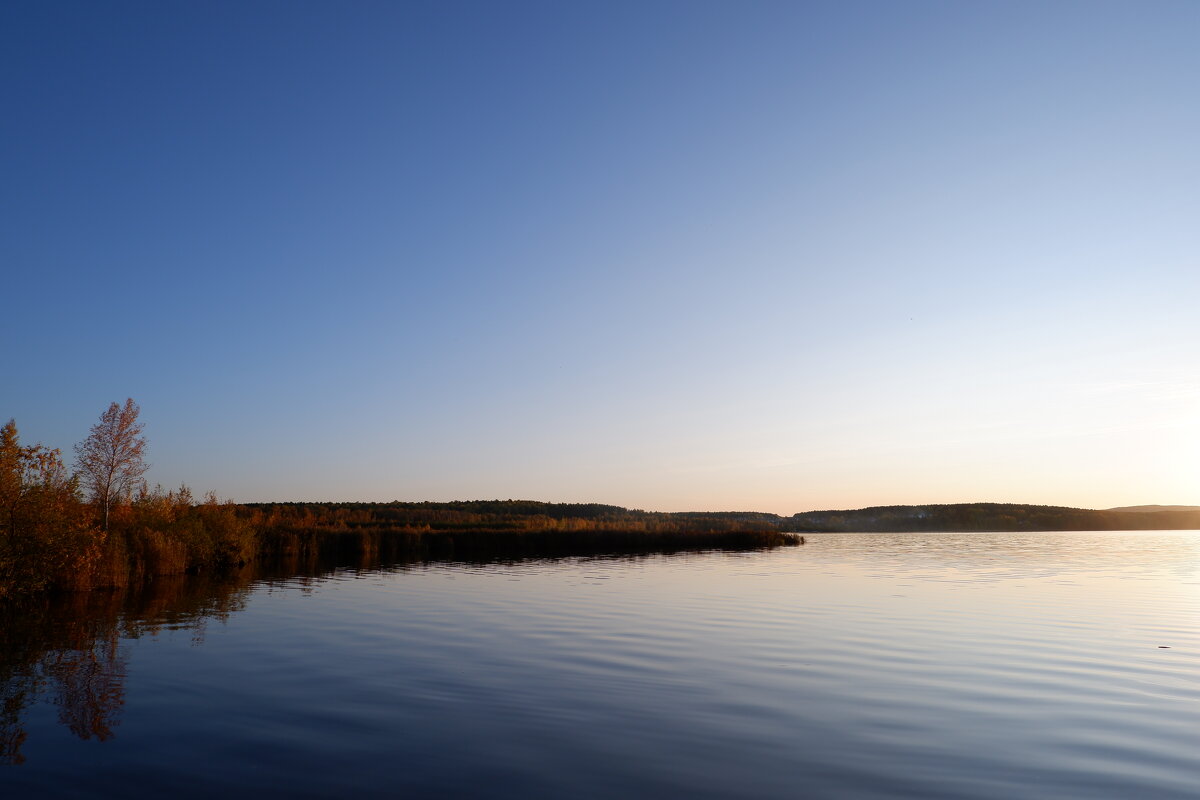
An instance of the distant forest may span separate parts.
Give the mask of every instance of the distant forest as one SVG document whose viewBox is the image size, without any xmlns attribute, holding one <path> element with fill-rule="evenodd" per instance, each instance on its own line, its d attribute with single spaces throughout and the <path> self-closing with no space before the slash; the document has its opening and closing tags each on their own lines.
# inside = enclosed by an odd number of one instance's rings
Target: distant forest
<svg viewBox="0 0 1200 800">
<path fill-rule="evenodd" d="M 810 511 L 789 516 L 758 512 L 650 512 L 600 504 L 549 503 L 520 500 L 492 500 L 488 501 L 358 503 L 249 503 L 237 507 L 259 528 L 286 531 L 318 530 L 327 533 L 369 531 L 488 533 L 579 531 L 640 533 L 709 532 L 939 532 L 1200 529 L 1200 507 L 1179 507 L 1097 510 L 1038 505 L 986 503 L 870 507 L 853 510 Z"/>
<path fill-rule="evenodd" d="M 387 503 L 331 502 L 249 503 L 239 506 L 263 525 L 303 528 L 316 527 L 341 530 L 405 529 L 415 532 L 448 531 L 482 531 L 498 533 L 521 531 L 581 531 L 674 532 L 688 530 L 703 530 L 713 532 L 751 530 L 770 531 L 779 529 L 784 519 L 776 514 L 752 512 L 651 512 L 593 503 L 552 503 L 524 500 L 477 500 L 449 502 L 391 502 Z"/>
</svg>

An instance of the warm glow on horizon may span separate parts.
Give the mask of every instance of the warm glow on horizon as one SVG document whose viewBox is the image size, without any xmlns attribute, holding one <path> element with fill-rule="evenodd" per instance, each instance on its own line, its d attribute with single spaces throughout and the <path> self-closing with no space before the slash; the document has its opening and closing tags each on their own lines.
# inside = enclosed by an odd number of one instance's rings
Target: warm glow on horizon
<svg viewBox="0 0 1200 800">
<path fill-rule="evenodd" d="M 108 402 L 133 396 L 144 410 L 152 484 L 188 485 L 242 501 L 526 498 L 656 509 L 797 511 L 888 504 L 1006 501 L 1088 507 L 1200 503 L 1200 241 L 1197 237 L 1200 119 L 1192 78 L 1200 69 L 1189 7 L 1128 5 L 892 4 L 688 5 L 571 4 L 546 14 L 481 4 L 464 13 L 370 5 L 287 14 L 280 8 L 238 8 L 251 35 L 198 7 L 164 9 L 135 26 L 115 27 L 103 8 L 75 8 L 71 24 L 34 4 L 12 10 L 0 44 L 12 63 L 4 160 L 11 210 L 5 219 L 7 369 L 0 423 L 13 416 L 27 440 L 69 450 Z"/>
</svg>

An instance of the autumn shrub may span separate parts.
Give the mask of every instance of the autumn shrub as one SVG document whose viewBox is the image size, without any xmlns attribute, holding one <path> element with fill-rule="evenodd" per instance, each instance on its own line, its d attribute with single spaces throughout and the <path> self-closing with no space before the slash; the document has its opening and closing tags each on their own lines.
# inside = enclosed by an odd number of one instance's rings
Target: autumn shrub
<svg viewBox="0 0 1200 800">
<path fill-rule="evenodd" d="M 92 524 L 79 498 L 77 481 L 67 473 L 59 451 L 37 445 L 21 447 L 15 423 L 10 420 L 0 432 L 0 597 L 37 591 L 70 579 L 80 573 L 86 573 L 100 557 L 102 537 Z"/>
<path fill-rule="evenodd" d="M 196 572 L 245 563 L 253 558 L 258 547 L 254 529 L 238 516 L 232 504 L 222 503 L 210 492 L 201 503 L 195 503 L 191 492 L 185 485 L 176 490 L 164 492 L 160 486 L 152 490 L 144 488 L 129 507 L 112 509 L 113 530 L 123 536 L 131 573 L 149 576 Z"/>
<path fill-rule="evenodd" d="M 250 521 L 239 516 L 236 504 L 219 502 L 214 493 L 208 492 L 203 503 L 195 507 L 193 511 L 211 545 L 208 566 L 228 566 L 246 564 L 256 556 L 259 543 L 257 533 Z"/>
</svg>

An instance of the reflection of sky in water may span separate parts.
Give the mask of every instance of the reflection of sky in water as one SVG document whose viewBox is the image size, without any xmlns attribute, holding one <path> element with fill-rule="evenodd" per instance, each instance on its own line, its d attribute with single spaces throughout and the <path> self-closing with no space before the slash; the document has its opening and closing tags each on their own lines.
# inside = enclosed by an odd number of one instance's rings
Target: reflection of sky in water
<svg viewBox="0 0 1200 800">
<path fill-rule="evenodd" d="M 286 581 L 254 591 L 244 609 L 209 627 L 198 645 L 191 630 L 170 630 L 124 642 L 124 704 L 115 737 L 101 744 L 72 738 L 45 703 L 29 710 L 25 765 L 0 772 L 0 780 L 32 794 L 70 785 L 88 793 L 114 790 L 137 777 L 134 795 L 169 786 L 188 798 L 228 791 L 321 795 L 471 792 L 488 796 L 918 796 L 931 797 L 1188 796 L 1194 792 L 1200 724 L 1200 533 L 1127 533 L 812 535 L 804 547 L 769 552 L 527 562 L 507 565 L 431 565 L 390 572 L 344 571 L 326 580 Z"/>
</svg>

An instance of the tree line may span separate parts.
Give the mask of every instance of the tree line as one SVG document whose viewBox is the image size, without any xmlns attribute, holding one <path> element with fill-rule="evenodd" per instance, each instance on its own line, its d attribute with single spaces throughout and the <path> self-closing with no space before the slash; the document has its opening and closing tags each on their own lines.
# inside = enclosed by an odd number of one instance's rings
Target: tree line
<svg viewBox="0 0 1200 800">
<path fill-rule="evenodd" d="M 145 481 L 147 444 L 138 404 L 128 398 L 123 405 L 113 402 L 74 450 L 75 461 L 69 466 L 59 450 L 21 443 L 16 423 L 11 419 L 0 432 L 0 598 L 50 589 L 75 590 L 132 585 L 166 575 L 227 569 L 256 559 L 350 557 L 360 561 L 436 558 L 470 559 L 776 546 L 795 541 L 781 530 L 777 515 L 750 513 L 657 513 L 600 504 L 561 504 L 516 500 L 468 501 L 445 503 L 221 503 L 212 492 L 197 500 L 187 486 L 168 491 Z"/>
</svg>

